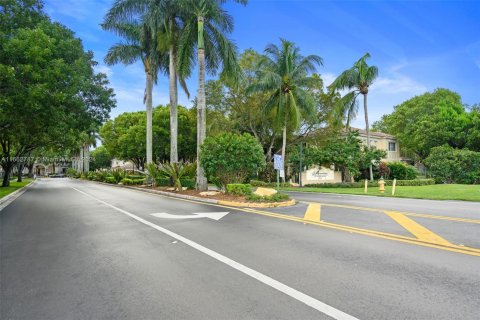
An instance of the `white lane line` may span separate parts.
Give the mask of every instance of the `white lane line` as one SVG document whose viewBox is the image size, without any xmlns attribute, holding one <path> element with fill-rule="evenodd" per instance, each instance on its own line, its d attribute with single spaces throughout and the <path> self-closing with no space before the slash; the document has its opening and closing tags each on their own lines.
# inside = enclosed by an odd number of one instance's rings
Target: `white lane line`
<svg viewBox="0 0 480 320">
<path fill-rule="evenodd" d="M 167 235 L 178 240 L 191 247 L 227 265 L 263 283 L 299 301 L 335 319 L 342 320 L 358 320 L 358 319 L 325 303 L 303 293 L 276 280 L 266 275 L 252 269 L 244 265 L 218 253 L 184 237 L 148 221 L 136 215 L 108 203 L 78 189 L 74 187 L 70 187 L 73 189 L 105 205 L 130 217 Z"/>
</svg>

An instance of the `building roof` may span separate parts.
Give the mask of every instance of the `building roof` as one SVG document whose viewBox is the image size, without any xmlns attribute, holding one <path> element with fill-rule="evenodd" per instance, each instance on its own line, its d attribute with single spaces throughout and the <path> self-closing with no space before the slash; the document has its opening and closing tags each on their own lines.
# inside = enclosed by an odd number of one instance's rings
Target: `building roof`
<svg viewBox="0 0 480 320">
<path fill-rule="evenodd" d="M 384 138 L 395 139 L 395 136 L 381 132 L 378 132 L 370 131 L 370 136 L 380 138 Z M 352 127 L 351 130 L 359 133 L 359 135 L 366 136 L 367 134 L 366 130 L 361 129 Z"/>
</svg>

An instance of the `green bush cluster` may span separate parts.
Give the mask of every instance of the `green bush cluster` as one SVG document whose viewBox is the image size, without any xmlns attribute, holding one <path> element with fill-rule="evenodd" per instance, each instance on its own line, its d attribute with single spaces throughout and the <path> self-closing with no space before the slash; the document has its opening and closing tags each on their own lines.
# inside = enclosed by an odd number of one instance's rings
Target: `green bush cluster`
<svg viewBox="0 0 480 320">
<path fill-rule="evenodd" d="M 345 183 L 347 182 L 337 183 L 310 184 L 305 185 L 305 187 L 320 188 L 364 188 L 364 181 L 358 181 L 360 182 Z M 415 180 L 397 180 L 396 185 L 399 186 L 420 186 L 431 185 L 435 184 L 435 179 L 417 179 Z M 368 184 L 369 187 L 378 187 L 378 181 L 369 181 Z M 385 185 L 389 186 L 393 185 L 393 180 L 385 180 Z"/>
<path fill-rule="evenodd" d="M 416 179 L 418 175 L 418 171 L 415 167 L 410 165 L 403 162 L 388 162 L 387 165 L 389 173 L 388 176 L 384 176 L 384 178 L 388 179 L 407 180 L 412 180 Z"/>
<path fill-rule="evenodd" d="M 122 184 L 125 185 L 142 185 L 144 183 L 144 179 L 142 177 L 141 179 L 135 178 L 137 179 L 129 178 L 123 178 L 121 181 Z"/>
<path fill-rule="evenodd" d="M 275 182 L 268 183 L 268 182 L 257 180 L 250 180 L 250 184 L 254 187 L 268 187 L 275 188 L 277 187 L 277 183 Z M 293 186 L 289 183 L 287 182 L 284 183 L 282 182 L 278 184 L 281 187 L 289 187 Z"/>
<path fill-rule="evenodd" d="M 247 178 L 254 175 L 265 167 L 265 159 L 262 147 L 254 137 L 248 134 L 241 135 L 229 133 L 208 137 L 205 141 L 201 148 L 201 161 L 207 177 L 215 177 L 217 183 L 224 187 L 229 184 L 246 182 Z"/>
<path fill-rule="evenodd" d="M 253 193 L 251 194 L 246 196 L 247 201 L 256 202 L 281 202 L 289 200 L 289 198 L 288 194 L 279 193 L 269 196 L 261 196 Z"/>
<path fill-rule="evenodd" d="M 67 177 L 74 178 L 80 178 L 80 173 L 76 170 L 73 168 L 68 168 L 66 172 Z"/>
<path fill-rule="evenodd" d="M 227 184 L 226 189 L 227 193 L 230 194 L 235 195 L 246 196 L 252 194 L 252 186 L 249 184 Z"/>
<path fill-rule="evenodd" d="M 471 151 L 467 149 L 455 149 L 449 146 L 448 145 L 432 148 L 430 155 L 426 158 L 425 163 L 429 170 L 430 175 L 434 178 L 437 183 L 451 183 L 472 184 L 476 184 L 480 183 L 480 152 Z"/>
</svg>

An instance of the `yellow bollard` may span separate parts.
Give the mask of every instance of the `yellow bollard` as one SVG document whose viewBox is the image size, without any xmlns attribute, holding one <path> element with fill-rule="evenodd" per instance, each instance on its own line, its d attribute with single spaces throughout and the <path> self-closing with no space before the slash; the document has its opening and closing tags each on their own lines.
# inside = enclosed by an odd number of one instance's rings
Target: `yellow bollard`
<svg viewBox="0 0 480 320">
<path fill-rule="evenodd" d="M 396 177 L 393 181 L 392 190 L 392 195 L 394 195 L 396 190 L 396 181 L 397 183 Z"/>
<path fill-rule="evenodd" d="M 365 193 L 368 193 L 368 181 L 369 180 L 365 179 L 365 183 L 364 190 Z"/>
<path fill-rule="evenodd" d="M 385 191 L 385 180 L 384 182 L 383 178 L 381 178 L 378 183 L 379 185 L 379 190 L 381 194 L 382 192 L 382 195 Z"/>
</svg>

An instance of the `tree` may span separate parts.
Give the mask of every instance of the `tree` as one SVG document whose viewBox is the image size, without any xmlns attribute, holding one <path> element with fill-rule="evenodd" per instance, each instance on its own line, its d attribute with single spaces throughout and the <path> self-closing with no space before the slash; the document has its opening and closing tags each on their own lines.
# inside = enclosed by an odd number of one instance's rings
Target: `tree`
<svg viewBox="0 0 480 320">
<path fill-rule="evenodd" d="M 158 50 L 158 43 L 155 32 L 151 30 L 149 26 L 143 22 L 119 23 L 106 19 L 101 27 L 105 30 L 112 31 L 118 35 L 126 39 L 127 43 L 118 43 L 110 48 L 105 58 L 105 62 L 109 65 L 116 64 L 120 62 L 126 65 L 131 64 L 139 60 L 143 63 L 146 76 L 146 86 L 144 100 L 146 107 L 146 160 L 147 164 L 152 163 L 152 96 L 153 84 L 156 83 L 158 71 L 164 66 L 165 58 Z"/>
<path fill-rule="evenodd" d="M 107 122 L 100 128 L 100 135 L 102 138 L 103 144 L 112 157 L 123 160 L 131 161 L 138 167 L 144 169 L 146 160 L 145 143 L 142 134 L 146 127 L 144 111 L 122 113 L 114 119 Z M 163 162 L 168 160 L 170 147 L 169 142 L 170 137 L 169 122 L 170 108 L 165 106 L 159 106 L 153 109 L 153 122 L 152 129 L 153 143 L 156 147 L 153 150 L 153 159 L 157 162 Z M 196 121 L 195 110 L 189 110 L 182 106 L 178 106 L 179 128 L 179 134 L 180 158 L 184 161 L 189 161 L 195 158 L 196 151 L 195 138 L 196 134 L 195 125 Z"/>
<path fill-rule="evenodd" d="M 480 119 L 478 111 L 474 110 L 467 112 L 458 94 L 446 89 L 437 89 L 433 92 L 423 94 L 410 99 L 395 107 L 393 112 L 388 115 L 384 115 L 380 121 L 374 124 L 374 127 L 379 128 L 388 133 L 396 136 L 404 152 L 415 160 L 422 161 L 427 158 L 432 148 L 447 144 L 454 148 L 462 149 L 467 147 L 473 150 L 480 151 L 480 146 L 476 138 L 480 137 Z"/>
<path fill-rule="evenodd" d="M 111 167 L 111 162 L 113 158 L 108 152 L 105 146 L 99 146 L 91 152 L 92 162 L 91 167 L 90 167 L 92 171 L 109 168 Z"/>
<path fill-rule="evenodd" d="M 193 52 L 192 43 L 197 43 L 198 82 L 197 105 L 197 190 L 207 190 L 207 180 L 204 173 L 200 158 L 201 146 L 206 137 L 206 113 L 205 90 L 205 71 L 207 70 L 213 74 L 222 66 L 222 76 L 236 81 L 240 73 L 236 58 L 237 54 L 237 50 L 235 46 L 225 35 L 233 31 L 233 18 L 223 10 L 221 6 L 227 0 L 185 0 L 181 6 L 187 17 L 186 25 L 180 38 L 179 58 L 182 69 L 181 74 L 187 75 L 192 68 L 193 61 L 190 58 Z M 236 0 L 235 2 L 246 4 L 248 0 Z"/>
<path fill-rule="evenodd" d="M 370 54 L 368 52 L 362 57 L 349 69 L 341 73 L 329 87 L 333 90 L 352 90 L 339 101 L 337 114 L 346 116 L 346 126 L 349 127 L 350 122 L 355 116 L 358 110 L 357 99 L 359 94 L 363 94 L 363 101 L 367 138 L 367 147 L 371 147 L 370 140 L 370 129 L 368 117 L 367 98 L 370 86 L 378 75 L 378 68 L 375 66 L 370 66 L 366 63 L 366 59 L 370 58 Z M 370 165 L 370 180 L 373 180 L 373 174 L 372 165 Z"/>
<path fill-rule="evenodd" d="M 201 155 L 202 161 L 206 174 L 211 177 L 215 177 L 224 188 L 229 184 L 234 183 L 244 183 L 247 178 L 265 167 L 265 161 L 261 146 L 255 138 L 248 134 L 241 135 L 229 133 L 225 133 L 217 136 L 207 138 L 202 146 L 202 151 Z"/>
<path fill-rule="evenodd" d="M 24 157 L 40 147 L 52 148 L 53 150 L 68 149 L 77 143 L 81 133 L 104 121 L 115 104 L 113 91 L 108 86 L 105 74 L 95 74 L 93 67 L 96 63 L 91 52 L 85 52 L 80 40 L 75 37 L 72 31 L 57 23 L 53 23 L 45 16 L 36 24 L 27 18 L 28 23 L 23 28 L 20 24 L 14 30 L 2 30 L 0 45 L 0 108 L 0 140 L 2 161 L 1 162 L 4 172 L 3 186 L 9 185 L 10 174 L 18 158 Z M 10 10 L 0 12 L 2 24 L 7 20 L 4 15 L 8 15 Z M 33 15 L 37 17 L 43 13 L 35 11 Z M 34 1 L 23 1 L 28 6 Z"/>
<path fill-rule="evenodd" d="M 281 38 L 281 47 L 272 44 L 268 45 L 265 50 L 265 55 L 260 62 L 260 72 L 258 81 L 250 86 L 248 92 L 269 92 L 270 94 L 265 106 L 265 112 L 275 114 L 276 126 L 282 128 L 283 134 L 282 139 L 282 158 L 285 160 L 287 137 L 287 128 L 290 122 L 294 129 L 298 128 L 301 118 L 305 118 L 314 113 L 315 102 L 311 94 L 305 90 L 315 79 L 307 75 L 315 71 L 317 65 L 322 65 L 322 59 L 316 55 L 302 56 L 299 52 L 299 48 L 293 43 Z"/>
<path fill-rule="evenodd" d="M 177 108 L 178 102 L 178 91 L 177 80 L 189 98 L 189 92 L 186 85 L 184 75 L 179 73 L 178 58 L 179 37 L 184 25 L 182 11 L 178 1 L 168 0 L 117 0 L 109 11 L 105 19 L 110 22 L 123 23 L 134 20 L 140 16 L 145 24 L 151 31 L 154 39 L 157 39 L 158 51 L 162 55 L 168 52 L 168 66 L 164 66 L 168 69 L 169 77 L 170 115 L 170 162 L 178 162 L 178 112 Z"/>
</svg>

